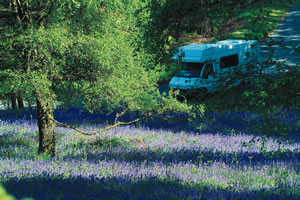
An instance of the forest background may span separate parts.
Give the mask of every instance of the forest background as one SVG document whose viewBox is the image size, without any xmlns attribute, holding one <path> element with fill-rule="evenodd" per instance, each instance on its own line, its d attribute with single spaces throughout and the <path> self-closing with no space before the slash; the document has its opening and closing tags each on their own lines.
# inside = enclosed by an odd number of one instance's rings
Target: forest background
<svg viewBox="0 0 300 200">
<path fill-rule="evenodd" d="M 16 0 L 7 1 L 0 0 L 1 31 L 0 54 L 0 98 L 8 103 L 8 108 L 22 109 L 36 105 L 39 131 L 39 153 L 49 153 L 54 156 L 56 140 L 55 127 L 64 125 L 55 120 L 53 113 L 57 102 L 63 102 L 65 108 L 78 105 L 78 100 L 89 112 L 115 113 L 116 119 L 111 126 L 123 124 L 117 120 L 127 113 L 138 113 L 137 117 L 127 123 L 134 123 L 149 118 L 167 114 L 187 113 L 193 116 L 215 109 L 219 111 L 231 109 L 238 111 L 247 110 L 259 111 L 267 121 L 271 122 L 282 107 L 286 109 L 298 109 L 297 97 L 299 90 L 298 73 L 286 73 L 271 81 L 263 77 L 260 84 L 248 91 L 238 92 L 234 90 L 219 94 L 201 105 L 185 101 L 181 102 L 176 99 L 176 92 L 162 95 L 158 89 L 158 83 L 169 79 L 176 71 L 170 60 L 175 48 L 181 45 L 193 42 L 211 41 L 231 38 L 263 40 L 272 32 L 293 1 L 277 0 L 196 0 L 191 1 L 169 0 L 129 0 L 123 1 L 89 0 L 57 1 L 45 0 L 41 1 L 31 0 L 22 1 Z M 91 133 L 81 132 L 87 135 L 97 134 L 98 131 Z M 279 126 L 275 130 L 286 128 Z M 272 122 L 266 129 L 272 126 Z"/>
</svg>

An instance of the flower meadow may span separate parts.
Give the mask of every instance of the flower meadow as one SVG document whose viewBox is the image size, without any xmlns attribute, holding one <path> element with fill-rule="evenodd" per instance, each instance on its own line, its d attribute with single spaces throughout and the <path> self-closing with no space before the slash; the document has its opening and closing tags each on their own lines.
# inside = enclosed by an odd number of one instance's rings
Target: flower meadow
<svg viewBox="0 0 300 200">
<path fill-rule="evenodd" d="M 71 199 L 191 199 L 300 199 L 300 139 L 297 125 L 289 130 L 286 137 L 276 137 L 272 135 L 259 134 L 257 128 L 255 132 L 249 131 L 263 122 L 255 114 L 235 113 L 220 114 L 210 113 L 210 120 L 204 119 L 197 124 L 189 122 L 184 117 L 171 121 L 157 119 L 136 125 L 115 127 L 95 136 L 84 136 L 70 129 L 62 128 L 56 128 L 57 140 L 57 155 L 53 158 L 47 155 L 38 155 L 38 130 L 33 110 L 26 113 L 13 113 L 9 111 L 0 111 L 0 182 L 8 192 L 17 198 L 30 197 L 37 200 Z M 55 111 L 56 119 L 76 125 L 85 131 L 94 131 L 106 125 L 111 118 L 100 115 L 90 115 L 86 113 L 74 110 Z M 294 124 L 299 118 L 299 112 L 292 112 L 285 119 L 287 124 Z"/>
</svg>

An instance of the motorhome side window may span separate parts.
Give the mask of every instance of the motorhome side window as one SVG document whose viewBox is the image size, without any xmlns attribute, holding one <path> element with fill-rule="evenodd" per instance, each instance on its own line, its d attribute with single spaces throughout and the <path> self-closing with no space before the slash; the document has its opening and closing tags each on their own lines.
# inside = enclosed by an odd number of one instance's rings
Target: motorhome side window
<svg viewBox="0 0 300 200">
<path fill-rule="evenodd" d="M 239 63 L 238 58 L 238 54 L 233 54 L 233 55 L 221 57 L 220 60 L 220 68 L 226 68 L 234 66 L 237 66 Z"/>
</svg>

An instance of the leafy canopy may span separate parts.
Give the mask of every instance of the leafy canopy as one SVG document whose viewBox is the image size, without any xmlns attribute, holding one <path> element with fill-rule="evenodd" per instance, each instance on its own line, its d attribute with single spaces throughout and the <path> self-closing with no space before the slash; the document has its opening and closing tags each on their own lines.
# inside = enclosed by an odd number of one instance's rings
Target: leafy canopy
<svg viewBox="0 0 300 200">
<path fill-rule="evenodd" d="M 23 18 L 14 18 L 13 14 L 3 26 L 1 37 L 1 71 L 0 75 L 1 87 L 1 92 L 6 93 L 16 90 L 21 91 L 27 98 L 42 97 L 52 105 L 61 100 L 66 101 L 81 97 L 86 108 L 92 111 L 100 111 L 109 112 L 116 111 L 120 113 L 138 111 L 143 114 L 155 112 L 180 111 L 190 111 L 190 107 L 183 103 L 178 102 L 172 95 L 166 96 L 160 94 L 157 88 L 158 72 L 159 68 L 146 44 L 145 34 L 151 21 L 150 14 L 150 1 L 128 0 L 124 1 L 92 0 L 57 1 L 45 0 L 43 5 L 37 0 L 21 1 L 20 7 L 23 11 Z M 13 12 L 13 6 L 2 2 L 2 6 Z"/>
</svg>

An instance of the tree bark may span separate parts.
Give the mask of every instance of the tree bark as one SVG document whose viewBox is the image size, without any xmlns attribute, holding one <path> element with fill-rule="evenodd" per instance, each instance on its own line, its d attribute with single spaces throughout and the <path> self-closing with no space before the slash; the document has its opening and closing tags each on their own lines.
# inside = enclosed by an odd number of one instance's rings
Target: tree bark
<svg viewBox="0 0 300 200">
<path fill-rule="evenodd" d="M 33 107 L 31 101 L 28 101 L 28 106 L 29 110 L 32 110 Z"/>
<path fill-rule="evenodd" d="M 8 98 L 7 103 L 7 110 L 11 109 L 10 108 L 10 100 Z"/>
<path fill-rule="evenodd" d="M 56 142 L 54 128 L 55 130 L 55 126 L 53 112 L 53 106 L 46 100 L 39 96 L 36 97 L 37 107 L 38 128 L 39 130 L 39 148 L 38 153 L 49 153 L 53 156 L 55 156 L 55 146 Z"/>
<path fill-rule="evenodd" d="M 13 110 L 15 110 L 17 106 L 16 99 L 17 101 L 16 95 L 17 94 L 13 93 L 11 95 L 11 106 Z"/>
<path fill-rule="evenodd" d="M 24 109 L 24 102 L 22 97 L 20 93 L 17 98 L 18 106 L 19 109 Z"/>
</svg>

